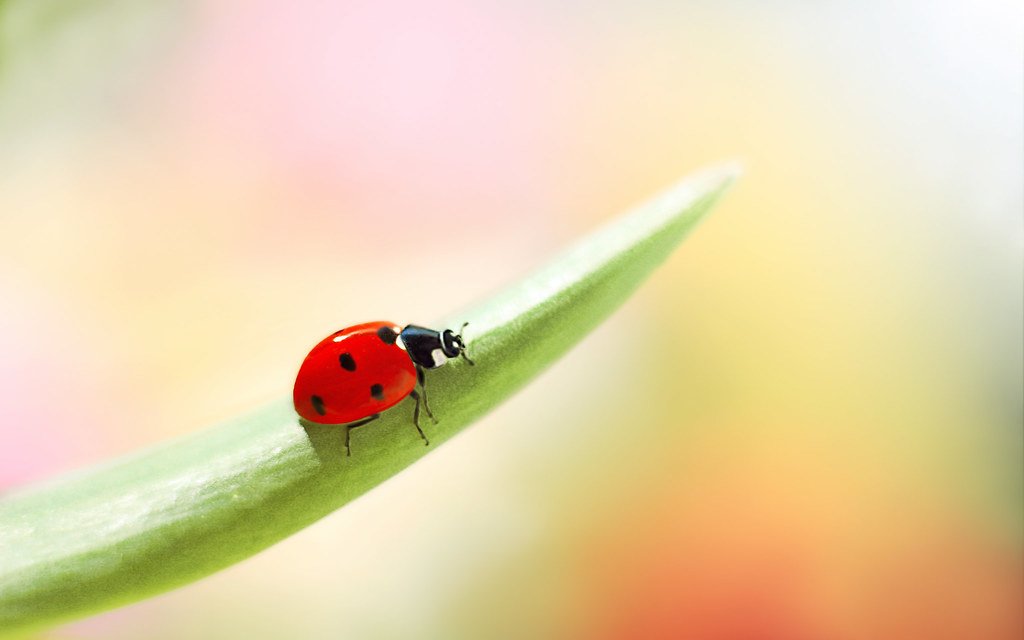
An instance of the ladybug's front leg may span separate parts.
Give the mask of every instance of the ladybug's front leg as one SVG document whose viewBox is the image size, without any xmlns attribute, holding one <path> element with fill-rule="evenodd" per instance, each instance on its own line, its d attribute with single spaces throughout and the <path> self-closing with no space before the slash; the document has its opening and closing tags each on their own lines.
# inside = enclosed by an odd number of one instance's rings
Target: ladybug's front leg
<svg viewBox="0 0 1024 640">
<path fill-rule="evenodd" d="M 415 406 L 413 418 L 414 425 L 420 436 L 425 441 L 425 446 L 429 446 L 429 441 L 422 430 L 419 423 L 420 404 L 421 398 L 420 394 L 414 390 L 409 394 L 415 401 Z"/>
<path fill-rule="evenodd" d="M 425 409 L 428 416 L 435 425 L 438 421 L 434 416 L 429 406 L 427 394 L 425 387 L 425 376 L 424 369 L 418 365 L 416 366 L 417 372 L 417 378 L 421 390 L 423 403 Z"/>
</svg>

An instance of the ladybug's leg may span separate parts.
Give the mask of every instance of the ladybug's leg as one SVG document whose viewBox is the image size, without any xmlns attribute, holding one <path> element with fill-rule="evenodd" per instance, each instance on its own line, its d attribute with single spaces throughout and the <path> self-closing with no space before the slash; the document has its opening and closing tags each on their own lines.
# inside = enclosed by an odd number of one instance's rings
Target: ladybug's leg
<svg viewBox="0 0 1024 640">
<path fill-rule="evenodd" d="M 362 426 L 379 418 L 380 414 L 378 413 L 355 422 L 351 423 L 345 425 L 345 442 L 346 454 L 349 458 L 351 456 L 350 443 L 350 431 L 358 427 Z"/>
<path fill-rule="evenodd" d="M 420 394 L 414 390 L 409 395 L 416 401 L 413 418 L 414 425 L 420 436 L 425 441 L 425 446 L 429 446 L 429 441 L 422 430 L 419 423 L 420 404 L 421 398 Z"/>
<path fill-rule="evenodd" d="M 423 368 L 417 365 L 417 377 L 422 394 L 423 404 L 427 414 L 433 423 L 437 424 L 437 420 L 434 416 L 429 406 L 427 394 L 425 387 L 425 376 Z"/>
</svg>

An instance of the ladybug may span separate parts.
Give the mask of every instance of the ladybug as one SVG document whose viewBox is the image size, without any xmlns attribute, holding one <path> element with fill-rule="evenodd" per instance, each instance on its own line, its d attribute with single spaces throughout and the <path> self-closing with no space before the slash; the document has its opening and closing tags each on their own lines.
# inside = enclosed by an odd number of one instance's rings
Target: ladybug
<svg viewBox="0 0 1024 640">
<path fill-rule="evenodd" d="M 345 426 L 345 444 L 347 455 L 351 455 L 349 440 L 350 430 L 376 420 L 383 412 L 410 396 L 415 402 L 413 423 L 426 446 L 430 444 L 419 424 L 421 400 L 428 416 L 436 423 L 427 401 L 424 370 L 439 368 L 451 358 L 461 357 L 470 365 L 476 364 L 465 354 L 466 346 L 460 333 L 469 323 L 463 324 L 459 334 L 447 329 L 442 332 L 411 324 L 401 328 L 392 322 L 376 321 L 357 325 L 340 330 L 321 341 L 309 352 L 298 371 L 293 392 L 295 410 L 302 419 L 312 423 Z"/>
</svg>

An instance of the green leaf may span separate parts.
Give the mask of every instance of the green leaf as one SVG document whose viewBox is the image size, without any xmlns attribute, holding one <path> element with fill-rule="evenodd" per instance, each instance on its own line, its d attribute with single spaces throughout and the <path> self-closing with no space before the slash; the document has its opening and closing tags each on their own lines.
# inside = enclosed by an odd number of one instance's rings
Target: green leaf
<svg viewBox="0 0 1024 640">
<path fill-rule="evenodd" d="M 123 459 L 12 495 L 0 502 L 0 629 L 7 632 L 27 630 L 124 604 L 195 580 L 248 557 L 312 523 L 401 471 L 503 401 L 562 355 L 621 304 L 670 253 L 731 183 L 737 171 L 720 167 L 682 181 L 644 205 L 595 232 L 551 264 L 489 300 L 438 324 L 455 328 L 468 320 L 465 336 L 475 368 L 459 360 L 429 374 L 428 387 L 439 424 L 426 423 L 432 446 L 426 449 L 411 425 L 411 403 L 399 404 L 370 427 L 353 432 L 353 455 L 346 458 L 341 428 L 301 425 L 288 401 L 281 401 L 249 415 Z"/>
</svg>

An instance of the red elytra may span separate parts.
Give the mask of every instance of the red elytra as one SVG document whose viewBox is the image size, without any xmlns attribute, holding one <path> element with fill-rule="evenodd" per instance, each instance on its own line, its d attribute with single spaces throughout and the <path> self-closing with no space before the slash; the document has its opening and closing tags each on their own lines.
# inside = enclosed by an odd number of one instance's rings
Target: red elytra
<svg viewBox="0 0 1024 640">
<path fill-rule="evenodd" d="M 402 329 L 390 322 L 369 322 L 344 329 L 324 339 L 311 350 L 300 367 L 293 393 L 296 411 L 307 421 L 323 424 L 340 424 L 357 421 L 387 409 L 404 399 L 415 388 L 417 375 L 415 364 L 396 339 Z"/>
<path fill-rule="evenodd" d="M 448 330 L 442 332 L 413 325 L 402 328 L 392 322 L 376 321 L 348 327 L 332 334 L 313 347 L 301 365 L 294 384 L 293 399 L 296 411 L 304 420 L 319 424 L 346 425 L 346 448 L 348 444 L 348 430 L 369 422 L 407 397 L 412 397 L 416 403 L 413 415 L 414 424 L 425 442 L 430 444 L 418 423 L 421 398 L 428 414 L 433 418 L 426 400 L 423 370 L 441 367 L 448 359 L 460 356 L 470 364 L 461 335 Z"/>
</svg>

